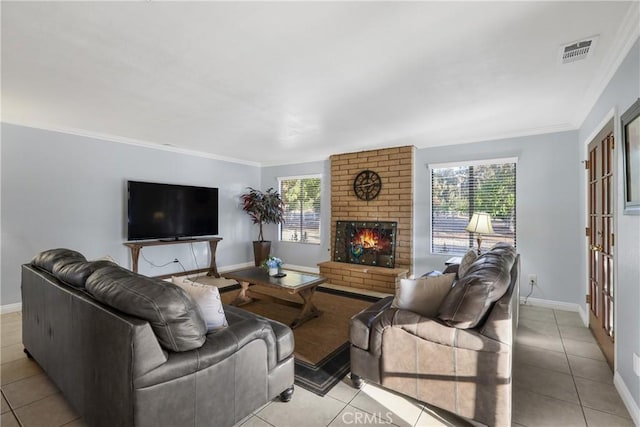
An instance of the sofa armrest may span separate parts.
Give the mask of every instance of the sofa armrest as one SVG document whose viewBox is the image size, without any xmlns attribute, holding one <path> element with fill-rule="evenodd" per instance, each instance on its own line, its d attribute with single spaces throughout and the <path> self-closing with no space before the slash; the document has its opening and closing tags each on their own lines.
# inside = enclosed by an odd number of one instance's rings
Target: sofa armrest
<svg viewBox="0 0 640 427">
<path fill-rule="evenodd" d="M 507 352 L 510 346 L 485 336 L 473 329 L 460 329 L 443 324 L 439 320 L 428 318 L 407 310 L 397 309 L 387 309 L 372 326 L 370 343 L 371 349 L 376 354 L 380 354 L 382 343 L 382 337 L 386 328 L 400 328 L 418 338 L 446 346 L 476 351 L 491 352 Z"/>
<path fill-rule="evenodd" d="M 280 362 L 291 356 L 294 350 L 294 346 L 295 342 L 293 333 L 290 327 L 280 322 L 271 319 L 267 319 L 261 316 L 231 305 L 223 305 L 224 310 L 229 324 L 230 325 L 250 319 L 262 319 L 268 321 L 275 335 L 277 347 L 277 361 Z"/>
<path fill-rule="evenodd" d="M 385 310 L 390 307 L 393 300 L 392 296 L 381 299 L 374 304 L 355 315 L 350 320 L 350 340 L 351 344 L 364 350 L 369 350 L 370 334 L 371 327 L 377 318 Z"/>
<path fill-rule="evenodd" d="M 135 380 L 136 388 L 148 387 L 188 375 L 214 365 L 221 361 L 231 357 L 249 343 L 258 340 L 265 341 L 267 352 L 267 358 L 266 362 L 269 370 L 276 366 L 277 352 L 274 332 L 266 319 L 247 319 L 211 333 L 207 334 L 205 342 L 200 348 L 184 352 L 169 352 L 169 357 L 166 363 Z"/>
</svg>

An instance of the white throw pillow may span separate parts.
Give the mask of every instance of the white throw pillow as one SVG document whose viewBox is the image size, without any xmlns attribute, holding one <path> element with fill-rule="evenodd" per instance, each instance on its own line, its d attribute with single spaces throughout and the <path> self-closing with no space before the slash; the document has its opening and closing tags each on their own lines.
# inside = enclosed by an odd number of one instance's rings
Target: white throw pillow
<svg viewBox="0 0 640 427">
<path fill-rule="evenodd" d="M 477 252 L 471 248 L 463 257 L 460 263 L 458 271 L 458 277 L 459 279 L 463 278 L 471 265 L 475 262 L 478 257 Z"/>
<path fill-rule="evenodd" d="M 208 331 L 216 330 L 223 327 L 227 327 L 228 323 L 224 312 L 218 288 L 214 286 L 206 285 L 194 282 L 188 279 L 174 276 L 170 279 L 172 283 L 184 289 L 193 299 L 199 306 L 202 312 Z"/>
<path fill-rule="evenodd" d="M 418 279 L 401 279 L 399 285 L 396 290 L 395 297 L 392 303 L 392 307 L 412 311 L 425 317 L 432 318 L 436 317 L 440 305 L 449 291 L 455 278 L 455 273 L 451 273 L 433 277 L 422 277 Z"/>
</svg>

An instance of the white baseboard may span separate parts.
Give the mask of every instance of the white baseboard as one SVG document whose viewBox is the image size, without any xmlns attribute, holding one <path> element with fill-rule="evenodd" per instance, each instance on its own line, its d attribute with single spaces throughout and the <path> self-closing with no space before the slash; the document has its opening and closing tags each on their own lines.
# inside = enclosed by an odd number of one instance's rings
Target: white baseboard
<svg viewBox="0 0 640 427">
<path fill-rule="evenodd" d="M 587 327 L 589 326 L 589 316 L 588 311 L 586 311 L 583 305 L 578 305 L 579 313 L 584 325 Z"/>
<path fill-rule="evenodd" d="M 626 407 L 636 426 L 640 426 L 640 408 L 635 401 L 623 379 L 617 371 L 614 375 L 614 384 L 622 399 Z"/>
<path fill-rule="evenodd" d="M 9 304 L 0 306 L 0 314 L 6 314 L 16 312 L 18 312 L 22 310 L 22 303 L 12 303 L 14 304 Z"/>
<path fill-rule="evenodd" d="M 579 312 L 580 308 L 578 304 L 549 300 L 540 299 L 536 298 L 529 298 L 521 297 L 520 300 L 521 305 L 524 305 L 525 298 L 527 301 L 527 305 L 546 308 L 575 312 Z"/>
<path fill-rule="evenodd" d="M 221 273 L 229 272 L 230 271 L 242 269 L 255 266 L 253 262 L 244 262 L 246 263 L 235 264 L 233 265 L 229 265 L 218 268 L 218 272 Z"/>
</svg>

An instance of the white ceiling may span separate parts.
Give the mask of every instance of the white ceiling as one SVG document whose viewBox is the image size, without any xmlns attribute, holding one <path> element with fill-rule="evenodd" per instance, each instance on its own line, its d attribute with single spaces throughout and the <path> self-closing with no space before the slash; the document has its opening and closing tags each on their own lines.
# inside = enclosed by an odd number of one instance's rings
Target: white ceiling
<svg viewBox="0 0 640 427">
<path fill-rule="evenodd" d="M 2 2 L 2 121 L 141 144 L 170 144 L 177 151 L 192 150 L 213 157 L 266 165 L 319 160 L 337 153 L 408 144 L 422 147 L 577 129 L 638 34 L 638 2 L 98 2 Z M 562 65 L 559 59 L 561 45 L 599 34 L 595 48 L 588 60 Z"/>
</svg>

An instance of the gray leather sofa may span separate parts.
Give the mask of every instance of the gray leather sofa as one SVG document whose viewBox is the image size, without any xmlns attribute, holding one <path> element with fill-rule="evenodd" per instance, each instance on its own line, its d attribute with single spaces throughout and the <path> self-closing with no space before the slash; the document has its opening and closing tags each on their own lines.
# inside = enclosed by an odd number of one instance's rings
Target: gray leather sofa
<svg viewBox="0 0 640 427">
<path fill-rule="evenodd" d="M 89 426 L 231 426 L 278 395 L 286 402 L 291 398 L 294 382 L 293 335 L 290 327 L 231 306 L 223 306 L 229 326 L 208 333 L 199 308 L 183 290 L 171 283 L 135 274 L 107 261 L 88 262 L 80 253 L 63 248 L 42 252 L 31 263 L 22 266 L 23 341 L 27 354 L 35 359 Z"/>
<path fill-rule="evenodd" d="M 392 297 L 385 298 L 352 318 L 350 328 L 352 382 L 360 388 L 363 378 L 421 401 L 489 426 L 511 426 L 512 371 L 512 353 L 518 318 L 519 290 L 519 257 L 512 246 L 500 244 L 479 257 L 469 268 L 463 278 L 457 280 L 441 304 L 436 318 L 427 318 L 413 312 L 391 307 Z"/>
</svg>

